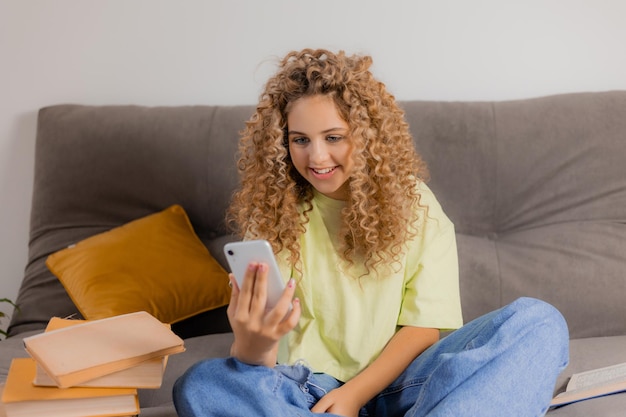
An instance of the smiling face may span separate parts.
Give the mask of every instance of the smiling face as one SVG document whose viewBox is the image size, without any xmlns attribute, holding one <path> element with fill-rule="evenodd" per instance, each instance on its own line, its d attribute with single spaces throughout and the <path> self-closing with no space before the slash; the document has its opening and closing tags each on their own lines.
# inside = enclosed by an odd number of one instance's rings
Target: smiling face
<svg viewBox="0 0 626 417">
<path fill-rule="evenodd" d="M 349 195 L 348 181 L 354 166 L 353 153 L 354 147 L 348 137 L 349 127 L 339 114 L 335 104 L 331 97 L 320 95 L 302 97 L 291 104 L 287 118 L 288 130 L 288 143 L 291 160 L 298 172 L 319 192 L 331 198 L 339 200 L 347 200 Z"/>
</svg>

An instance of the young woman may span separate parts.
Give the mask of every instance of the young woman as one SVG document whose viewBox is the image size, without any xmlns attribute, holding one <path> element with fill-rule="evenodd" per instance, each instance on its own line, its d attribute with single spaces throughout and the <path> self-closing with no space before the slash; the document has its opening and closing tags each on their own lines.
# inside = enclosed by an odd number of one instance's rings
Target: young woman
<svg viewBox="0 0 626 417">
<path fill-rule="evenodd" d="M 267 85 L 241 139 L 239 166 L 242 185 L 234 197 L 228 215 L 242 239 L 267 239 L 272 245 L 287 284 L 280 302 L 273 309 L 266 309 L 267 265 L 251 263 L 240 288 L 231 276 L 233 290 L 228 315 L 235 336 L 230 358 L 203 361 L 190 368 L 175 384 L 174 399 L 179 416 L 305 416 L 321 413 L 348 417 L 365 416 L 539 416 L 545 414 L 556 379 L 568 359 L 568 327 L 557 310 L 542 301 L 525 298 L 462 326 L 457 257 L 454 228 L 425 182 L 428 171 L 414 148 L 404 114 L 388 91 L 370 72 L 371 57 L 308 49 L 289 53 Z M 439 330 L 459 329 L 439 341 Z"/>
</svg>

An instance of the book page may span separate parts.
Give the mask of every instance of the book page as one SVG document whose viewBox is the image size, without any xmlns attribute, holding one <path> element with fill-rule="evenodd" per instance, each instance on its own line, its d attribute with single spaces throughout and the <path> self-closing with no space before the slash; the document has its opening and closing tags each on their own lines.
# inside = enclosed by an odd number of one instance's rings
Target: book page
<svg viewBox="0 0 626 417">
<path fill-rule="evenodd" d="M 566 391 L 585 389 L 600 385 L 609 384 L 622 380 L 626 380 L 626 363 L 597 369 L 580 373 L 574 374 L 567 385 Z"/>
</svg>

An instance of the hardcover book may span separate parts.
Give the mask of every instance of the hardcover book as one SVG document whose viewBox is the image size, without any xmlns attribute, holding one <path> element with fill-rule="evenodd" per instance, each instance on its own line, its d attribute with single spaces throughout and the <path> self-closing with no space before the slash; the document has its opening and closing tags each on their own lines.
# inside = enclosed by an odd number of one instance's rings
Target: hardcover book
<svg viewBox="0 0 626 417">
<path fill-rule="evenodd" d="M 126 416 L 137 415 L 140 411 L 137 390 L 132 388 L 71 388 L 63 389 L 56 387 L 37 387 L 32 384 L 36 368 L 36 362 L 31 358 L 14 358 L 11 364 L 2 396 L 2 402 L 7 417 L 89 417 L 112 416 Z"/>
<path fill-rule="evenodd" d="M 58 387 L 65 388 L 78 385 L 90 380 L 135 366 L 149 360 L 185 351 L 183 340 L 175 334 L 161 322 L 147 312 L 136 312 L 83 323 L 38 334 L 24 339 L 25 349 L 37 362 Z"/>
</svg>

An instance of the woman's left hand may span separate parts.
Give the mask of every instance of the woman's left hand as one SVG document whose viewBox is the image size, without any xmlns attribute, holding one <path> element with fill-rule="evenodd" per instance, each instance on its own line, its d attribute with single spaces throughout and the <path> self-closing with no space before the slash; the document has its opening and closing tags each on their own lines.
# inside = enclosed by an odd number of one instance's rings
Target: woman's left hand
<svg viewBox="0 0 626 417">
<path fill-rule="evenodd" d="M 357 417 L 362 406 L 349 390 L 347 390 L 343 386 L 331 391 L 323 397 L 312 407 L 311 411 L 314 413 L 330 413 L 345 417 Z"/>
</svg>

